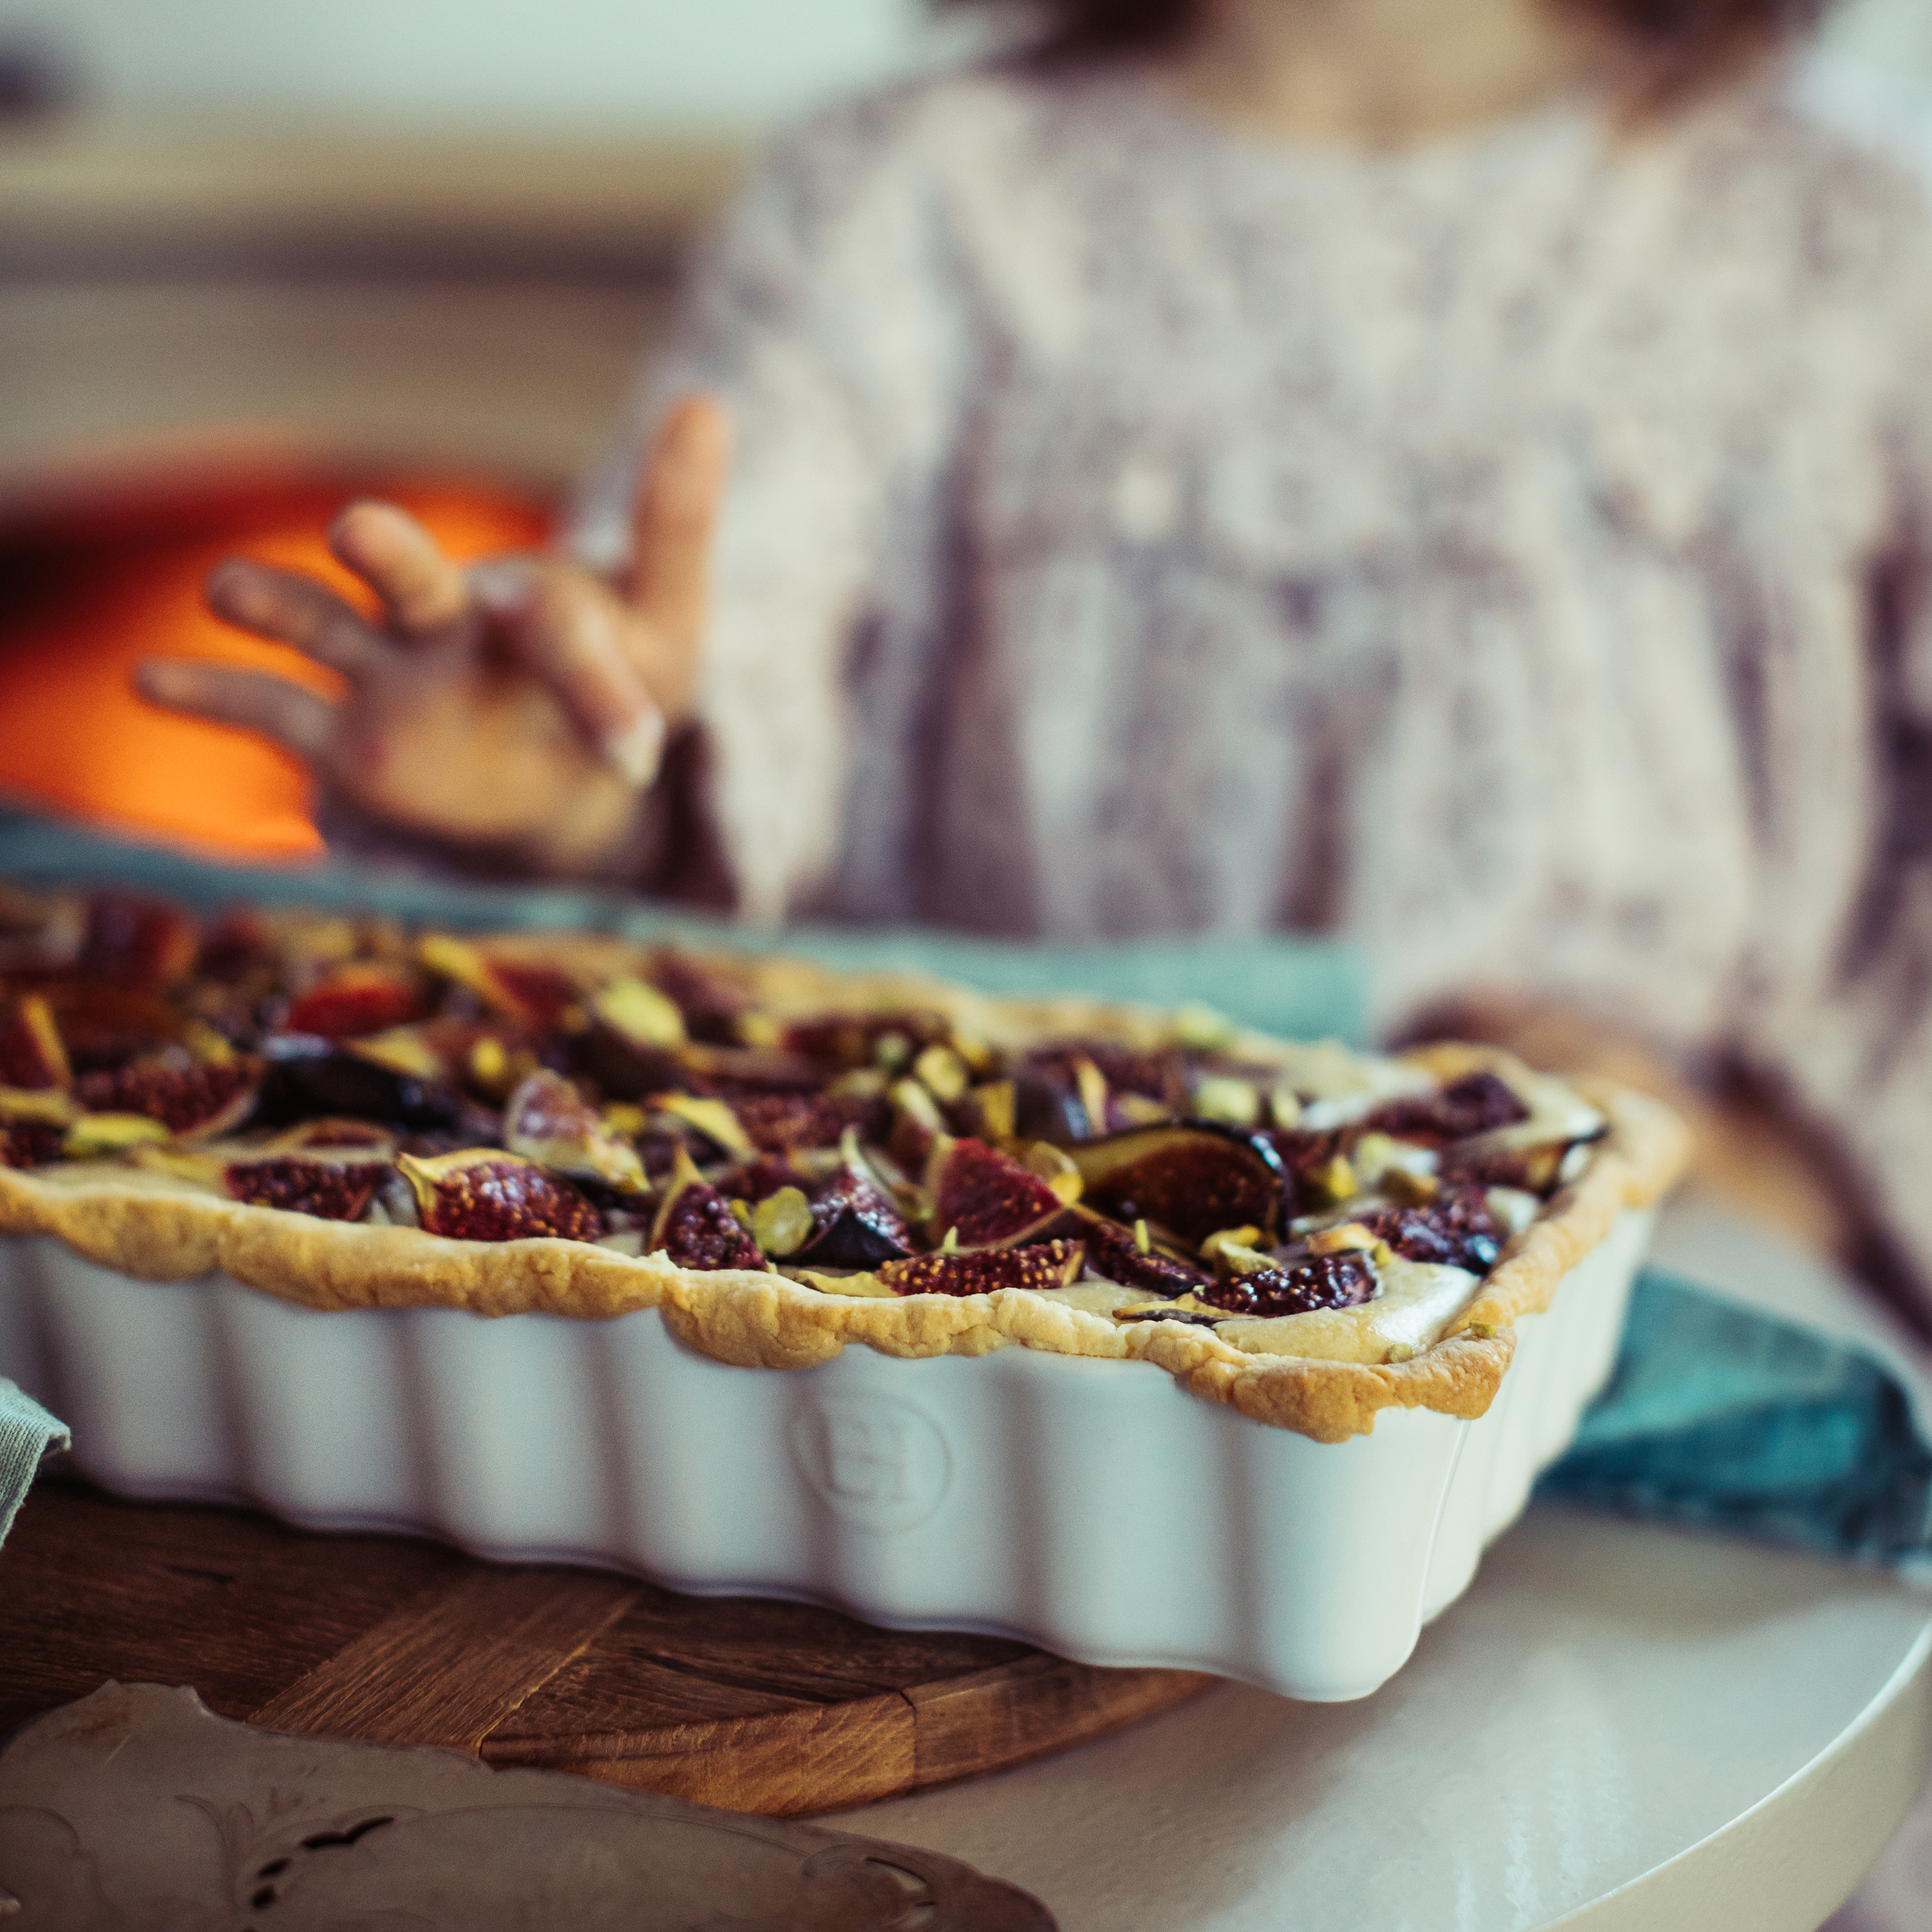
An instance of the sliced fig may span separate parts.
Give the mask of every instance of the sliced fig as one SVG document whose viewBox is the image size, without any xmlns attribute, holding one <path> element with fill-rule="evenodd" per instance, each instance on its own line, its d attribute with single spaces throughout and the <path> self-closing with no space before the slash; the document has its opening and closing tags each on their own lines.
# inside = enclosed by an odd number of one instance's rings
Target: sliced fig
<svg viewBox="0 0 1932 1932">
<path fill-rule="evenodd" d="M 418 956 L 426 967 L 470 992 L 490 1010 L 533 1028 L 554 1028 L 562 1024 L 580 998 L 580 989 L 575 980 L 560 967 L 545 962 L 512 960 L 490 954 L 472 942 L 446 934 L 424 934 L 418 943 Z"/>
<path fill-rule="evenodd" d="M 15 1168 L 28 1168 L 49 1165 L 63 1158 L 66 1134 L 64 1125 L 48 1120 L 0 1118 L 0 1166 Z"/>
<path fill-rule="evenodd" d="M 262 1046 L 270 1061 L 258 1106 L 257 1118 L 266 1125 L 281 1126 L 319 1117 L 352 1118 L 423 1132 L 453 1129 L 464 1123 L 469 1110 L 461 1096 L 446 1084 L 400 1072 L 311 1036 L 278 1034 L 265 1036 Z"/>
<path fill-rule="evenodd" d="M 798 1258 L 818 1267 L 866 1269 L 909 1256 L 914 1248 L 908 1224 L 894 1202 L 866 1167 L 852 1136 L 848 1138 L 842 1165 L 811 1200 L 814 1230 L 808 1244 L 799 1251 Z"/>
<path fill-rule="evenodd" d="M 764 1270 L 768 1264 L 748 1228 L 740 1220 L 726 1197 L 705 1182 L 682 1148 L 646 1244 L 650 1251 L 662 1250 L 676 1267 L 695 1270 Z"/>
<path fill-rule="evenodd" d="M 527 1077 L 510 1096 L 503 1114 L 503 1141 L 507 1149 L 575 1178 L 591 1178 L 619 1190 L 640 1192 L 647 1186 L 644 1170 L 634 1148 L 607 1130 L 603 1120 L 567 1078 L 544 1068 Z"/>
<path fill-rule="evenodd" d="M 178 1138 L 205 1138 L 230 1130 L 253 1114 L 263 1078 L 263 1064 L 254 1057 L 237 1057 L 224 1065 L 134 1064 L 112 1071 L 101 1070 L 83 1074 L 74 1082 L 75 1100 L 90 1113 L 139 1114 L 159 1123 Z"/>
<path fill-rule="evenodd" d="M 0 1086 L 27 1090 L 58 1090 L 68 1087 L 73 1075 L 58 1029 L 45 998 L 31 993 L 22 995 L 0 1022 Z"/>
<path fill-rule="evenodd" d="M 1076 1210 L 1080 1217 L 1088 1266 L 1096 1274 L 1124 1287 L 1160 1295 L 1179 1297 L 1212 1280 L 1209 1270 L 1160 1252 L 1150 1244 L 1144 1249 L 1132 1232 L 1084 1207 Z"/>
<path fill-rule="evenodd" d="M 1360 1251 L 1348 1250 L 1312 1258 L 1289 1267 L 1269 1266 L 1238 1274 L 1192 1292 L 1202 1301 L 1234 1314 L 1270 1318 L 1358 1305 L 1373 1298 L 1377 1280 L 1371 1263 Z"/>
<path fill-rule="evenodd" d="M 195 924 L 183 910 L 168 902 L 113 890 L 92 893 L 88 902 L 86 928 L 75 968 L 81 978 L 144 990 L 156 990 L 174 983 L 190 971 L 200 947 Z"/>
<path fill-rule="evenodd" d="M 285 1023 L 289 1030 L 338 1040 L 365 1038 L 404 1026 L 419 1017 L 422 1006 L 422 988 L 415 974 L 399 964 L 360 962 L 340 968 L 291 1004 Z"/>
<path fill-rule="evenodd" d="M 1446 1148 L 1442 1156 L 1441 1177 L 1448 1184 L 1513 1189 L 1547 1198 L 1563 1179 L 1565 1165 L 1574 1150 L 1588 1142 L 1558 1138 L 1534 1144 L 1516 1146 L 1494 1144 Z"/>
<path fill-rule="evenodd" d="M 390 1169 L 387 1161 L 356 1156 L 328 1158 L 318 1154 L 283 1154 L 229 1162 L 222 1172 L 222 1186 L 231 1198 L 250 1204 L 274 1208 L 331 1220 L 360 1220 Z"/>
<path fill-rule="evenodd" d="M 1494 1072 L 1478 1070 L 1460 1078 L 1432 1094 L 1408 1096 L 1388 1102 L 1356 1124 L 1358 1132 L 1378 1132 L 1402 1140 L 1439 1148 L 1448 1143 L 1515 1124 L 1528 1118 L 1531 1110 L 1514 1090 Z"/>
<path fill-rule="evenodd" d="M 326 1117 L 297 1124 L 272 1137 L 265 1150 L 272 1154 L 294 1154 L 310 1150 L 357 1150 L 386 1159 L 394 1152 L 394 1138 L 382 1126 L 363 1120 Z"/>
<path fill-rule="evenodd" d="M 1396 1205 L 1360 1216 L 1360 1225 L 1396 1254 L 1412 1262 L 1450 1265 L 1482 1276 L 1494 1265 L 1511 1231 L 1490 1210 L 1483 1187 L 1470 1185 L 1446 1192 L 1427 1204 Z"/>
<path fill-rule="evenodd" d="M 153 992 L 101 982 L 62 980 L 45 982 L 34 989 L 46 1002 L 74 1072 L 116 1067 L 178 1040 L 184 1024 L 181 1013 Z"/>
<path fill-rule="evenodd" d="M 1068 1196 L 1022 1162 L 980 1141 L 968 1138 L 935 1142 L 927 1169 L 926 1185 L 932 1199 L 930 1228 L 935 1240 L 950 1240 L 961 1249 L 1012 1246 L 1034 1238 L 1065 1212 Z"/>
<path fill-rule="evenodd" d="M 936 1144 L 946 1136 L 946 1122 L 931 1094 L 920 1084 L 907 1078 L 894 1083 L 888 1095 L 892 1118 L 886 1141 L 888 1152 L 909 1172 L 923 1171 Z"/>
<path fill-rule="evenodd" d="M 720 1190 L 729 1198 L 741 1198 L 754 1204 L 788 1186 L 809 1192 L 809 1178 L 783 1157 L 761 1154 L 736 1167 L 719 1179 Z"/>
<path fill-rule="evenodd" d="M 412 1190 L 421 1226 L 428 1232 L 453 1238 L 495 1242 L 547 1236 L 594 1242 L 604 1232 L 598 1210 L 574 1186 L 533 1162 L 496 1149 L 466 1149 L 425 1160 L 401 1154 L 397 1164 Z"/>
<path fill-rule="evenodd" d="M 908 1064 L 922 1047 L 944 1039 L 947 1028 L 943 1016 L 929 1010 L 910 1010 L 880 1013 L 831 1013 L 791 1022 L 780 1036 L 784 1048 L 829 1068 L 849 1069 L 876 1065 L 893 1070 Z"/>
<path fill-rule="evenodd" d="M 1084 1264 L 1084 1248 L 1079 1240 L 1058 1240 L 1036 1244 L 970 1252 L 933 1252 L 890 1262 L 877 1270 L 878 1280 L 900 1295 L 935 1294 L 964 1296 L 1005 1289 L 1045 1290 L 1064 1287 L 1078 1279 Z"/>
<path fill-rule="evenodd" d="M 1066 1150 L 1083 1177 L 1086 1201 L 1126 1223 L 1145 1217 L 1190 1243 L 1197 1243 L 1220 1228 L 1252 1224 L 1270 1235 L 1277 1232 L 1291 1204 L 1288 1178 L 1274 1148 L 1262 1137 L 1210 1122 L 1190 1120 L 1139 1127 L 1075 1144 Z"/>
<path fill-rule="evenodd" d="M 742 1042 L 740 1022 L 754 1004 L 748 992 L 715 968 L 674 946 L 655 952 L 646 970 L 650 982 L 676 1006 L 692 1040 L 729 1046 Z"/>
<path fill-rule="evenodd" d="M 731 1109 L 752 1144 L 763 1151 L 778 1153 L 836 1146 L 847 1129 L 864 1122 L 876 1109 L 874 1103 L 858 1097 L 842 1098 L 827 1094 L 782 1093 L 753 1096 L 731 1102 Z"/>
</svg>

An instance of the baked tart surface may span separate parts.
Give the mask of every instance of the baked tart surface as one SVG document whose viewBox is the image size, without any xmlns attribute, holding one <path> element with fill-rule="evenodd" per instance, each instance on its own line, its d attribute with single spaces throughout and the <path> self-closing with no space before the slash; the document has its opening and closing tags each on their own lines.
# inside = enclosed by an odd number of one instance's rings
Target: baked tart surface
<svg viewBox="0 0 1932 1932">
<path fill-rule="evenodd" d="M 153 1280 L 213 1272 L 318 1310 L 430 1305 L 601 1318 L 654 1306 L 681 1340 L 718 1360 L 766 1369 L 809 1366 L 856 1340 L 896 1356 L 982 1353 L 1006 1345 L 1156 1364 L 1196 1394 L 1322 1441 L 1365 1432 L 1389 1406 L 1480 1415 L 1508 1368 L 1516 1318 L 1546 1307 L 1561 1279 L 1624 1211 L 1659 1198 L 1683 1162 L 1684 1130 L 1658 1103 L 1602 1082 L 1553 1079 L 1492 1050 L 1447 1046 L 1394 1058 L 1250 1034 L 1198 1008 L 1168 1015 L 1075 999 L 995 1000 L 933 982 L 572 934 L 461 935 L 334 916 L 238 911 L 200 922 L 173 907 L 106 893 L 0 902 L 0 1229 L 54 1234 L 101 1264 Z"/>
</svg>

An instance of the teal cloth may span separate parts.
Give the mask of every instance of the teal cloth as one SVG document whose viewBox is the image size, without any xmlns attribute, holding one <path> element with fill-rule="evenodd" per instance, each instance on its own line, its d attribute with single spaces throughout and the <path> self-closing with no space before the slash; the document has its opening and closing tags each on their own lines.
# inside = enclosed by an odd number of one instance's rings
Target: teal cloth
<svg viewBox="0 0 1932 1932">
<path fill-rule="evenodd" d="M 18 1509 L 46 1456 L 71 1448 L 68 1428 L 10 1382 L 0 1377 L 0 1544 L 4 1542 Z"/>
<path fill-rule="evenodd" d="M 1910 1562 L 1932 1556 L 1932 1458 L 1904 1388 L 1888 1367 L 1861 1349 L 1714 1295 L 1675 1275 L 1652 1268 L 1638 1280 L 1617 1367 L 1565 1456 L 1541 1478 L 1539 1497 L 1750 1537 L 1867 1562 Z"/>
</svg>

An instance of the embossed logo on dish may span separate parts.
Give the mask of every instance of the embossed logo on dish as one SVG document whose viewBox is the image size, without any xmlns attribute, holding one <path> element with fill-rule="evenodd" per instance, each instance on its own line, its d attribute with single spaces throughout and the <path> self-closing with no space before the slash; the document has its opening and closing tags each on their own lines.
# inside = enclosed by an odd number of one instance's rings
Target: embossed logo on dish
<svg viewBox="0 0 1932 1932">
<path fill-rule="evenodd" d="M 927 1520 L 942 1501 L 950 1485 L 952 1461 L 943 1435 L 927 1414 L 908 1402 L 892 1397 L 824 1395 L 807 1397 L 795 1414 L 789 1434 L 793 1456 L 811 1486 L 840 1517 L 858 1527 L 881 1531 L 908 1530 Z"/>
</svg>

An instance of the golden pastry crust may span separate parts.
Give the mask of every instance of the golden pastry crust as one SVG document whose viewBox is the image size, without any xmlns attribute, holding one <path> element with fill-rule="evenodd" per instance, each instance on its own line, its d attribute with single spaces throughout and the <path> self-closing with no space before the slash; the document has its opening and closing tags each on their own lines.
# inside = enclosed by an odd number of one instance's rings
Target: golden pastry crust
<svg viewBox="0 0 1932 1932">
<path fill-rule="evenodd" d="M 1605 1235 L 1620 1212 L 1655 1202 L 1676 1178 L 1688 1149 L 1682 1124 L 1660 1104 L 1604 1082 L 1575 1084 L 1610 1124 L 1583 1174 L 1515 1240 L 1442 1340 L 1408 1361 L 1378 1364 L 1244 1352 L 1204 1328 L 1155 1320 L 1127 1324 L 1022 1290 L 971 1296 L 862 1297 L 828 1294 L 772 1274 L 684 1271 L 659 1256 L 634 1258 L 600 1246 L 548 1238 L 493 1244 L 451 1239 L 409 1228 L 349 1223 L 233 1202 L 168 1174 L 100 1161 L 0 1173 L 0 1232 L 54 1235 L 95 1263 L 152 1280 L 190 1280 L 214 1272 L 313 1310 L 447 1306 L 491 1316 L 532 1312 L 598 1320 L 655 1306 L 680 1340 L 722 1363 L 770 1369 L 808 1367 L 859 1342 L 891 1356 L 979 1355 L 1015 1343 L 1049 1352 L 1149 1362 L 1168 1371 L 1192 1392 L 1262 1422 L 1331 1443 L 1370 1431 L 1380 1409 L 1416 1406 L 1463 1418 L 1484 1414 L 1508 1369 L 1516 1319 L 1546 1308 L 1564 1273 Z M 1091 1029 L 1130 1039 L 1157 1034 L 1156 1016 L 1088 1000 L 996 1000 L 904 975 L 842 976 L 790 961 L 738 962 L 762 1004 L 809 1011 L 826 1004 L 930 1005 L 1002 1042 Z M 1459 1046 L 1426 1048 L 1411 1058 L 1438 1078 L 1512 1064 L 1493 1050 Z M 1273 1044 L 1244 1037 L 1242 1051 Z M 542 956 L 560 957 L 553 936 Z"/>
</svg>

